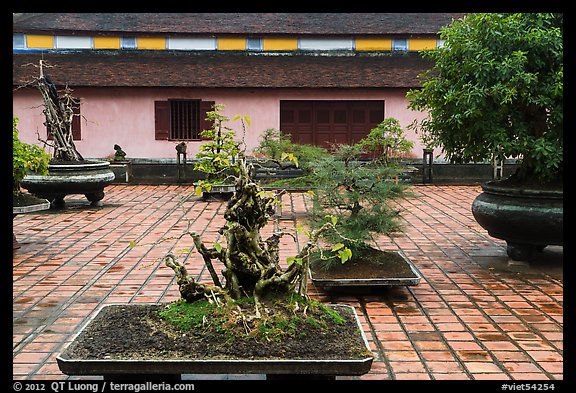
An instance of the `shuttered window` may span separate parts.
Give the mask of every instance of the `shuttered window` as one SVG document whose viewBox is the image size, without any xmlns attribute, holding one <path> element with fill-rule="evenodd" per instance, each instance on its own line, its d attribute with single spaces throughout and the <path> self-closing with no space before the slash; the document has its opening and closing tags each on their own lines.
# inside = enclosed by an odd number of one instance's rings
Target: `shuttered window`
<svg viewBox="0 0 576 393">
<path fill-rule="evenodd" d="M 330 148 L 333 143 L 356 143 L 365 136 L 384 119 L 384 100 L 344 100 L 340 101 L 328 100 L 280 100 L 280 129 L 284 132 L 291 135 L 291 140 L 296 143 L 317 145 Z"/>
<path fill-rule="evenodd" d="M 199 101 L 183 100 L 169 100 L 170 108 L 170 134 L 169 139 L 180 140 L 189 140 L 200 139 L 199 120 Z"/>
<path fill-rule="evenodd" d="M 214 101 L 191 100 L 175 99 L 170 99 L 166 101 L 155 101 L 155 140 L 201 140 L 200 134 L 202 130 L 211 128 L 212 125 L 206 120 L 206 112 L 213 110 Z"/>
</svg>

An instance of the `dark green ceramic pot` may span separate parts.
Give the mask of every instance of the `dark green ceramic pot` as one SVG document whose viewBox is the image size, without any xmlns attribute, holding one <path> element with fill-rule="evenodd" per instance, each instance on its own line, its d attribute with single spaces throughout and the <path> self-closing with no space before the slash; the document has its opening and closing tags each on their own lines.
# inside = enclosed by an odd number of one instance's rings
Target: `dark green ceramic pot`
<svg viewBox="0 0 576 393">
<path fill-rule="evenodd" d="M 542 190 L 526 188 L 515 188 L 501 185 L 495 180 L 482 185 L 483 192 L 472 203 L 472 212 L 477 222 L 492 236 L 507 241 L 507 255 L 514 260 L 526 260 L 536 251 L 541 250 L 548 245 L 563 245 L 563 190 Z"/>
</svg>

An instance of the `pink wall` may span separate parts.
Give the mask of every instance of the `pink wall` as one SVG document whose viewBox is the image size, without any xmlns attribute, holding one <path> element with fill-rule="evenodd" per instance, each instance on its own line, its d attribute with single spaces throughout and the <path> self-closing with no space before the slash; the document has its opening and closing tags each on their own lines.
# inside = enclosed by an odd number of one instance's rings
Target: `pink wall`
<svg viewBox="0 0 576 393">
<path fill-rule="evenodd" d="M 176 158 L 175 141 L 157 141 L 154 137 L 154 101 L 172 98 L 184 98 L 209 100 L 224 104 L 224 114 L 231 118 L 238 114 L 247 115 L 251 118 L 251 126 L 247 129 L 246 140 L 248 151 L 258 145 L 258 136 L 268 128 L 280 129 L 280 100 L 360 100 L 369 99 L 385 101 L 385 117 L 395 117 L 405 130 L 408 138 L 415 143 L 413 154 L 415 158 L 422 157 L 422 146 L 414 132 L 406 128 L 416 117 L 421 118 L 424 114 L 407 110 L 406 89 L 367 90 L 339 89 L 194 89 L 173 88 L 76 88 L 72 94 L 81 99 L 82 129 L 82 140 L 76 142 L 77 148 L 85 158 L 104 158 L 114 156 L 114 144 L 120 145 L 130 158 Z M 22 90 L 13 92 L 13 115 L 20 118 L 19 127 L 21 141 L 38 144 L 37 131 L 44 139 L 45 131 L 40 94 L 35 90 Z M 188 156 L 192 158 L 201 142 L 188 142 Z M 241 128 L 240 121 L 229 123 L 240 139 Z"/>
</svg>

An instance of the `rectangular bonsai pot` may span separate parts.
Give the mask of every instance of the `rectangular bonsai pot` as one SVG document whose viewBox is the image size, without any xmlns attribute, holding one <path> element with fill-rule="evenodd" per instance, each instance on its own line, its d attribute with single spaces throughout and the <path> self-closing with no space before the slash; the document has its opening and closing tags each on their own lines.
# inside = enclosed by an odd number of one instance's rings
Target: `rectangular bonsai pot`
<svg viewBox="0 0 576 393">
<path fill-rule="evenodd" d="M 329 289 L 336 287 L 351 288 L 355 287 L 364 288 L 398 286 L 409 286 L 418 285 L 421 279 L 421 276 L 411 261 L 400 251 L 386 251 L 386 252 L 398 255 L 411 273 L 411 275 L 406 275 L 393 277 L 367 278 L 319 278 L 314 276 L 313 271 L 309 268 L 309 276 L 315 285 L 322 288 Z"/>
<path fill-rule="evenodd" d="M 368 372 L 372 366 L 373 358 L 369 357 L 361 359 L 262 359 L 172 359 L 168 360 L 156 359 L 123 360 L 109 359 L 76 359 L 69 356 L 67 350 L 101 312 L 105 307 L 126 307 L 126 305 L 105 305 L 93 316 L 75 336 L 72 341 L 56 359 L 60 370 L 66 375 L 99 375 L 105 378 L 150 378 L 150 376 L 174 376 L 178 377 L 182 374 L 271 374 L 279 376 L 284 375 L 309 375 L 325 376 L 348 375 L 362 375 Z M 357 325 L 366 349 L 370 352 L 368 342 L 357 315 L 353 307 L 346 305 L 329 305 L 341 307 L 351 308 L 354 314 Z M 133 308 L 139 305 L 128 305 Z"/>
</svg>

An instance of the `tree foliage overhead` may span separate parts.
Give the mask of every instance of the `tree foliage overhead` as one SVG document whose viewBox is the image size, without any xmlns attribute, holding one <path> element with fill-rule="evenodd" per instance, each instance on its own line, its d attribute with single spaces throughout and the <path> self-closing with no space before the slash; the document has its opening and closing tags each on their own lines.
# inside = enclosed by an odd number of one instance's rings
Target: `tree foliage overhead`
<svg viewBox="0 0 576 393">
<path fill-rule="evenodd" d="M 482 13 L 469 15 L 442 29 L 439 36 L 446 41 L 443 47 L 423 52 L 423 56 L 431 58 L 435 63 L 434 67 L 422 75 L 423 81 L 422 88 L 410 91 L 407 96 L 410 101 L 409 109 L 428 111 L 427 117 L 411 126 L 422 132 L 421 137 L 426 146 L 442 148 L 449 160 L 456 163 L 477 162 L 494 158 L 516 157 L 522 159 L 518 178 L 536 178 L 541 181 L 561 178 L 563 163 L 563 18 L 561 14 L 527 13 L 502 14 Z"/>
</svg>

